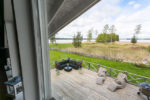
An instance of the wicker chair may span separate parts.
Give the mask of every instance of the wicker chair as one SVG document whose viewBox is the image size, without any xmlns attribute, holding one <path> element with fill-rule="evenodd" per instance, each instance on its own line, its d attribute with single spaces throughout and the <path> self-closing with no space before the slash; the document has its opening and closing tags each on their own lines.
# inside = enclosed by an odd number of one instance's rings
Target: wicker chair
<svg viewBox="0 0 150 100">
<path fill-rule="evenodd" d="M 108 85 L 108 89 L 113 92 L 117 90 L 118 89 L 122 89 L 126 87 L 127 82 L 127 78 L 126 74 L 120 73 L 119 73 L 117 77 L 117 79 L 115 79 L 112 83 Z"/>
<path fill-rule="evenodd" d="M 96 84 L 101 85 L 103 84 L 106 78 L 106 74 L 107 70 L 104 68 L 100 67 L 98 71 L 98 76 L 96 82 Z"/>
</svg>

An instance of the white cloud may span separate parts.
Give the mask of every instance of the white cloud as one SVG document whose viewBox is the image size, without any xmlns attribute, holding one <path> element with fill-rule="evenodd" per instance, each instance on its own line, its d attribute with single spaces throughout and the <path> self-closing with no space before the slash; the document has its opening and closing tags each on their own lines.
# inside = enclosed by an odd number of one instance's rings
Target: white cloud
<svg viewBox="0 0 150 100">
<path fill-rule="evenodd" d="M 132 1 L 128 2 L 128 5 L 133 6 L 134 9 L 136 9 L 140 7 L 141 5 L 135 2 L 135 1 Z"/>
<path fill-rule="evenodd" d="M 150 37 L 150 27 L 149 29 L 150 23 L 150 15 L 149 10 L 150 12 L 150 6 L 142 10 L 138 11 L 134 13 L 129 14 L 127 15 L 128 14 L 123 15 L 123 14 L 119 16 L 118 17 L 115 21 L 114 23 L 116 23 L 115 25 L 117 26 L 118 30 L 118 34 L 122 37 L 131 37 L 133 35 L 134 31 L 136 25 L 141 24 L 142 24 L 142 27 L 141 34 L 138 35 L 142 38 L 146 38 L 147 36 Z"/>
<path fill-rule="evenodd" d="M 98 30 L 98 32 L 101 32 L 103 27 L 106 22 L 106 24 L 108 23 L 112 23 L 112 16 L 115 16 L 119 14 L 121 10 L 120 7 L 116 6 L 117 4 L 120 0 L 104 0 L 102 1 L 97 4 L 87 12 L 75 20 L 67 26 L 62 30 L 59 32 L 57 36 L 60 37 L 64 36 L 64 33 L 66 33 L 65 37 L 72 36 L 78 31 L 81 31 L 84 37 L 88 36 L 87 35 L 87 31 L 92 28 L 95 30 Z"/>
<path fill-rule="evenodd" d="M 119 2 L 122 0 L 103 0 L 97 4 L 87 12 L 75 20 L 63 29 L 57 34 L 57 37 L 73 37 L 79 30 L 82 34 L 84 38 L 85 36 L 86 38 L 88 30 L 92 28 L 95 30 L 98 30 L 99 33 L 102 32 L 103 26 L 106 24 L 112 25 L 113 24 L 116 26 L 117 30 L 117 34 L 119 34 L 121 38 L 125 38 L 129 37 L 129 38 L 133 36 L 134 30 L 136 25 L 141 24 L 142 24 L 142 27 L 141 34 L 139 34 L 139 37 L 145 38 L 148 37 L 150 38 L 150 27 L 149 29 L 150 23 L 150 15 L 149 10 L 150 12 L 150 6 L 145 8 L 139 9 L 135 11 L 134 10 L 134 9 L 123 8 L 119 6 Z M 138 8 L 142 5 L 136 3 L 135 1 L 132 1 L 127 4 L 129 5 L 133 5 L 134 8 Z M 96 35 L 92 36 L 95 37 L 96 37 Z"/>
<path fill-rule="evenodd" d="M 135 1 L 131 1 L 127 4 L 130 5 L 136 4 L 135 3 Z"/>
<path fill-rule="evenodd" d="M 128 5 L 133 6 L 134 9 L 136 9 L 140 7 L 141 5 L 135 2 L 135 1 L 132 1 L 128 2 Z"/>
<path fill-rule="evenodd" d="M 132 8 L 136 9 L 140 7 L 142 5 L 138 4 L 136 4 L 132 6 L 134 7 Z"/>
</svg>

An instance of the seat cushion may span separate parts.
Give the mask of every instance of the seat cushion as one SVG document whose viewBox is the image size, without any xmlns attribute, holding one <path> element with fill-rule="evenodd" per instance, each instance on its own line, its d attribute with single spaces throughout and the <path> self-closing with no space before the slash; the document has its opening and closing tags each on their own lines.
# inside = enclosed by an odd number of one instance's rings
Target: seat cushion
<svg viewBox="0 0 150 100">
<path fill-rule="evenodd" d="M 96 84 L 100 85 L 104 84 L 105 78 L 103 77 L 98 77 L 96 80 Z"/>
<path fill-rule="evenodd" d="M 108 90 L 109 90 L 113 92 L 117 90 L 118 84 L 114 82 L 108 85 Z"/>
</svg>

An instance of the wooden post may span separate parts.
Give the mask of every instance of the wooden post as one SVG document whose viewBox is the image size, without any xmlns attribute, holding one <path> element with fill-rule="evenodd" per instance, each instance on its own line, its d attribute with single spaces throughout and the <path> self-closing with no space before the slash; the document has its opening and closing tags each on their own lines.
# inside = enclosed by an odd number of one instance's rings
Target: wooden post
<svg viewBox="0 0 150 100">
<path fill-rule="evenodd" d="M 90 63 L 88 63 L 88 71 L 90 68 Z"/>
<path fill-rule="evenodd" d="M 126 71 L 125 70 L 124 74 L 128 75 L 128 72 Z"/>
<path fill-rule="evenodd" d="M 55 67 L 56 69 L 56 65 L 57 61 L 55 60 L 54 68 Z M 54 65 L 52 64 L 50 67 L 52 67 Z"/>
<path fill-rule="evenodd" d="M 126 74 L 126 76 L 128 77 L 128 73 L 129 72 L 125 71 L 124 74 Z M 126 79 L 125 80 L 128 84 L 128 79 L 127 77 Z"/>
<path fill-rule="evenodd" d="M 101 64 L 98 64 L 97 73 L 99 71 L 100 65 Z"/>
<path fill-rule="evenodd" d="M 144 82 L 146 82 L 146 80 L 148 79 L 144 78 Z"/>
</svg>

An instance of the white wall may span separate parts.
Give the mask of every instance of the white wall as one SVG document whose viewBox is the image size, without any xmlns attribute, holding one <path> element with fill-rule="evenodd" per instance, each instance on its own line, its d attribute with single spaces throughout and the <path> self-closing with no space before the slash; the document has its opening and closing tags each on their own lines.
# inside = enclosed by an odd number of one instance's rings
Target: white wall
<svg viewBox="0 0 150 100">
<path fill-rule="evenodd" d="M 16 36 L 17 38 L 16 33 L 13 18 L 12 4 L 11 0 L 5 0 L 4 3 L 4 12 L 5 28 L 5 33 L 6 39 L 9 41 L 5 42 L 6 44 L 5 46 L 9 48 L 11 61 L 12 68 L 13 72 L 13 76 L 17 76 L 20 75 L 20 70 L 19 61 L 19 57 L 18 53 L 19 54 L 17 46 L 17 41 Z"/>
<path fill-rule="evenodd" d="M 12 70 L 13 76 L 17 76 L 20 75 L 20 70 L 19 61 L 18 56 L 19 58 L 17 50 L 17 44 L 15 32 L 13 23 L 8 23 L 10 22 L 6 23 L 7 35 L 8 40 L 8 44 L 10 55 L 11 60 Z"/>
</svg>

